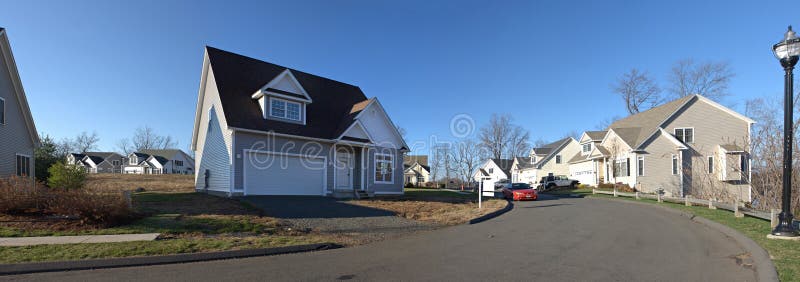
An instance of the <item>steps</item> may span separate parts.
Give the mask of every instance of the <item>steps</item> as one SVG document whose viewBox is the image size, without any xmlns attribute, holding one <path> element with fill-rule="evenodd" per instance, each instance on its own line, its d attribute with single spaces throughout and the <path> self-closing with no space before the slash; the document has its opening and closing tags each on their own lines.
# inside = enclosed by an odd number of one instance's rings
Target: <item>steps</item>
<svg viewBox="0 0 800 282">
<path fill-rule="evenodd" d="M 373 197 L 366 191 L 360 190 L 355 190 L 355 198 L 358 199 L 362 199 L 369 198 Z"/>
</svg>

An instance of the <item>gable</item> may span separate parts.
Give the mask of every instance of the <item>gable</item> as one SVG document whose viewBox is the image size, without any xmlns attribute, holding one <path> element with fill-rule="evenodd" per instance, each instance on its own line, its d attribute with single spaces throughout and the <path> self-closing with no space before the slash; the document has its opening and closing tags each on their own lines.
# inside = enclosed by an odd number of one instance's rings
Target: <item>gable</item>
<svg viewBox="0 0 800 282">
<path fill-rule="evenodd" d="M 5 128 L 17 136 L 28 135 L 25 146 L 30 147 L 38 146 L 39 139 L 25 93 L 19 75 L 16 63 L 14 59 L 5 29 L 0 28 L 0 98 L 3 98 L 5 106 L 4 112 L 5 112 L 6 123 Z M 17 139 L 13 141 L 19 142 Z"/>
<path fill-rule="evenodd" d="M 370 139 L 379 146 L 397 149 L 408 148 L 408 147 L 396 127 L 376 98 L 364 110 L 359 113 L 356 119 L 363 127 L 365 134 L 371 137 Z"/>
<path fill-rule="evenodd" d="M 343 133 L 342 136 L 346 136 L 348 137 L 367 140 L 371 140 L 371 138 L 367 132 L 365 130 L 361 122 L 357 121 L 356 122 L 352 124 L 350 128 Z"/>
<path fill-rule="evenodd" d="M 602 146 L 608 151 L 607 154 L 618 154 L 624 151 L 631 150 L 632 148 L 618 135 L 614 129 L 609 130 L 607 134 L 601 143 Z"/>
</svg>

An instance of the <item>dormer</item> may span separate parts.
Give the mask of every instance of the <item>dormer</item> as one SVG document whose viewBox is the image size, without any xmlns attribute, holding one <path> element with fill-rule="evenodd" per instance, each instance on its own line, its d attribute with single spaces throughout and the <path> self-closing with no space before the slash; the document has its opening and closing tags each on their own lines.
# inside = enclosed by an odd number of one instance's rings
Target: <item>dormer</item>
<svg viewBox="0 0 800 282">
<path fill-rule="evenodd" d="M 304 124 L 306 123 L 306 106 L 313 102 L 310 97 L 289 69 L 286 69 L 252 95 L 252 99 L 257 100 L 262 112 L 263 118 L 268 119 L 286 122 Z"/>
</svg>

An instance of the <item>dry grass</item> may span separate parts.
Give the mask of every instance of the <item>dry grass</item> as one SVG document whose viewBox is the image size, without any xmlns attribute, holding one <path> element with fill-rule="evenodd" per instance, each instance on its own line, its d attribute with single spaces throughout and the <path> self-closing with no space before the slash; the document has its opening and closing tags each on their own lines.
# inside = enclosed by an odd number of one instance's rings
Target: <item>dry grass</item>
<svg viewBox="0 0 800 282">
<path fill-rule="evenodd" d="M 498 210 L 503 208 L 507 205 L 507 201 L 496 199 L 492 199 L 484 201 L 481 209 L 478 209 L 477 203 L 468 202 L 454 203 L 431 201 L 391 200 L 373 199 L 375 200 L 360 200 L 354 201 L 355 204 L 379 209 L 387 210 L 395 212 L 399 216 L 409 219 L 445 225 L 454 225 L 466 223 L 473 219 Z"/>
<path fill-rule="evenodd" d="M 195 188 L 193 175 L 178 175 L 174 174 L 154 175 L 124 174 L 89 174 L 84 188 L 88 189 L 109 192 L 116 192 L 128 190 L 134 190 L 141 187 L 150 192 L 158 192 L 179 193 L 194 192 Z"/>
</svg>

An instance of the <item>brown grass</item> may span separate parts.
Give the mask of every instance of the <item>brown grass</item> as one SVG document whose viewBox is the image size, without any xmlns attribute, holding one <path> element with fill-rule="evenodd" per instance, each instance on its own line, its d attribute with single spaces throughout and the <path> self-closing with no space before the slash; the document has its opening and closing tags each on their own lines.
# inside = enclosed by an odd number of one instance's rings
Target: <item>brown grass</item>
<svg viewBox="0 0 800 282">
<path fill-rule="evenodd" d="M 404 218 L 425 222 L 446 225 L 454 225 L 466 223 L 473 219 L 498 210 L 504 208 L 508 203 L 504 200 L 494 199 L 484 200 L 481 209 L 479 209 L 476 200 L 472 199 L 450 192 L 446 194 L 438 191 L 431 191 L 433 192 L 409 193 L 403 196 L 393 197 L 386 197 L 351 201 L 353 204 L 391 211 Z M 447 195 L 452 193 L 452 197 Z"/>
<path fill-rule="evenodd" d="M 195 188 L 193 175 L 179 175 L 175 174 L 153 175 L 125 174 L 89 174 L 85 186 L 86 189 L 96 190 L 108 192 L 116 192 L 128 190 L 134 190 L 141 187 L 150 192 L 167 192 L 171 193 L 190 192 L 194 192 Z"/>
</svg>

